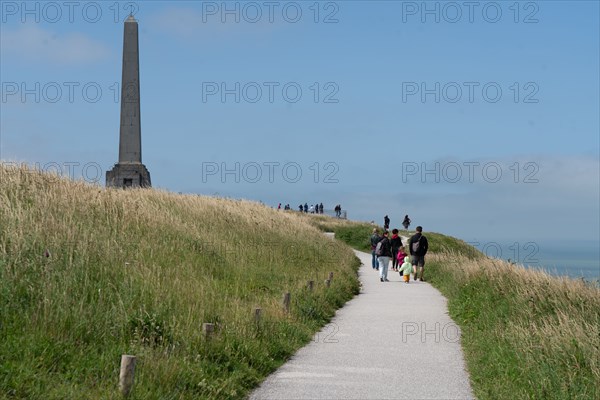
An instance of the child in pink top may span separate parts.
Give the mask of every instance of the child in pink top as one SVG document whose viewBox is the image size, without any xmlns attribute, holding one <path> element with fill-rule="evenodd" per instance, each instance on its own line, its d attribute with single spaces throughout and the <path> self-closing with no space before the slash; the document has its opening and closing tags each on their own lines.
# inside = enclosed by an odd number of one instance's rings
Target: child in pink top
<svg viewBox="0 0 600 400">
<path fill-rule="evenodd" d="M 397 256 L 398 265 L 400 265 L 404 262 L 404 258 L 407 256 L 408 256 L 405 251 L 405 247 L 403 246 L 402 245 L 399 249 Z"/>
</svg>

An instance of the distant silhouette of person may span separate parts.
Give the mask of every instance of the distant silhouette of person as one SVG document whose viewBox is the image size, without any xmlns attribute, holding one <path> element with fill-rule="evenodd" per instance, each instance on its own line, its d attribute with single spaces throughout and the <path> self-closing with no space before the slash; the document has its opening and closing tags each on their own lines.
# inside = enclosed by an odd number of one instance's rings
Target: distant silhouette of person
<svg viewBox="0 0 600 400">
<path fill-rule="evenodd" d="M 303 212 L 303 206 L 301 203 L 299 206 L 299 211 L 302 212 Z"/>
<path fill-rule="evenodd" d="M 319 208 L 319 213 L 322 214 L 324 213 L 324 207 L 323 203 L 320 203 Z"/>
<path fill-rule="evenodd" d="M 304 205 L 304 212 L 307 213 L 308 213 L 308 205 L 306 202 Z"/>
<path fill-rule="evenodd" d="M 389 219 L 388 215 L 385 215 L 384 218 L 384 230 L 389 230 L 390 219 Z"/>
<path fill-rule="evenodd" d="M 281 203 L 279 203 L 278 206 L 277 210 L 280 210 L 281 208 Z"/>
<path fill-rule="evenodd" d="M 404 225 L 405 230 L 408 230 L 408 228 L 410 225 L 411 221 L 408 215 L 405 215 L 404 219 L 402 223 L 403 227 Z"/>
<path fill-rule="evenodd" d="M 309 212 L 312 214 L 316 213 L 315 212 L 315 208 L 314 205 L 311 205 L 309 208 Z"/>
</svg>

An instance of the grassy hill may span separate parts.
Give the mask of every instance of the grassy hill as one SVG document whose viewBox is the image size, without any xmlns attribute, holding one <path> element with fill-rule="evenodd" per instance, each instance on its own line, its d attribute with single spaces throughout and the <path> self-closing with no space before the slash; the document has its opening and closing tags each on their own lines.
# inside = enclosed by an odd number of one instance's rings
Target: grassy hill
<svg viewBox="0 0 600 400">
<path fill-rule="evenodd" d="M 169 193 L 153 190 L 109 190 L 22 169 L 0 167 L 0 398 L 37 399 L 118 399 L 117 385 L 121 353 L 138 356 L 133 399 L 243 398 L 255 385 L 311 339 L 312 335 L 331 318 L 336 309 L 358 292 L 357 261 L 349 247 L 327 238 L 304 218 L 250 202 Z M 202 323 L 216 323 L 217 329 L 213 339 L 203 337 Z M 282 309 L 282 293 L 291 292 L 291 311 L 288 316 Z M 262 322 L 253 323 L 252 308 L 262 307 Z M 330 271 L 335 274 L 331 288 L 325 288 L 324 282 Z M 307 280 L 315 280 L 314 293 L 307 290 Z"/>
<path fill-rule="evenodd" d="M 450 315 L 462 331 L 461 341 L 475 394 L 478 399 L 579 399 L 583 400 L 600 399 L 600 291 L 597 285 L 578 280 L 555 277 L 540 271 L 532 270 L 497 259 L 491 259 L 461 240 L 437 233 L 424 232 L 431 244 L 426 263 L 426 279 L 447 297 Z M 340 232 L 339 238 L 361 250 L 369 250 L 367 239 L 373 228 L 371 224 L 359 224 L 343 221 L 329 221 L 317 218 L 314 224 L 324 229 Z"/>
<path fill-rule="evenodd" d="M 367 251 L 373 225 L 273 210 L 252 202 L 179 195 L 152 190 L 108 190 L 21 169 L 0 168 L 0 399 L 116 399 L 120 354 L 135 354 L 138 358 L 133 399 L 243 399 L 249 390 L 310 339 L 342 304 L 358 292 L 357 261 L 347 246 L 323 237 L 321 231 L 335 231 L 337 238 L 353 247 Z M 431 251 L 427 259 L 426 278 L 447 297 L 450 314 L 461 329 L 463 347 L 475 395 L 480 399 L 600 399 L 600 292 L 597 286 L 546 274 L 488 258 L 464 242 L 441 234 L 427 232 Z M 217 324 L 217 332 L 210 341 L 203 336 L 201 326 L 205 321 Z M 282 293 L 292 292 L 291 314 L 282 312 Z M 254 306 L 263 308 L 263 319 L 257 326 L 251 318 Z M 323 283 L 330 271 L 334 272 L 333 284 L 328 290 Z M 312 294 L 305 288 L 308 279 L 317 282 Z"/>
</svg>

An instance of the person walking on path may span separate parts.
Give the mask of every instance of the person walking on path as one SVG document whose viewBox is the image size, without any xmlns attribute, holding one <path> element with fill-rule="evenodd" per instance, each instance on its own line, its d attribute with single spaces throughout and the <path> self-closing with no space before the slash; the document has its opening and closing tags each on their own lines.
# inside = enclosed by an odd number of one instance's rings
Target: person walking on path
<svg viewBox="0 0 600 400">
<path fill-rule="evenodd" d="M 384 218 L 384 229 L 385 231 L 389 230 L 390 219 L 389 219 L 388 215 L 385 215 Z"/>
<path fill-rule="evenodd" d="M 386 282 L 388 281 L 387 277 L 390 258 L 392 254 L 391 251 L 391 243 L 388 237 L 388 231 L 383 231 L 383 237 L 377 245 L 381 247 L 380 253 L 378 256 L 380 279 L 381 282 Z"/>
<path fill-rule="evenodd" d="M 399 233 L 398 229 L 393 229 L 392 232 L 392 238 L 390 239 L 392 252 L 392 271 L 397 271 L 398 269 L 399 264 L 397 258 L 398 252 L 401 246 L 403 246 L 401 237 L 397 234 Z"/>
<path fill-rule="evenodd" d="M 410 261 L 410 257 L 406 256 L 402 265 L 399 270 L 401 276 L 402 276 L 405 283 L 409 283 L 410 279 L 410 275 L 413 271 L 413 266 Z"/>
<path fill-rule="evenodd" d="M 428 250 L 428 241 L 426 237 L 422 234 L 422 227 L 417 225 L 416 229 L 416 233 L 410 238 L 409 245 L 409 250 L 412 257 L 412 265 L 416 268 L 414 278 L 416 282 L 419 277 L 424 282 L 424 274 L 425 256 Z"/>
<path fill-rule="evenodd" d="M 375 228 L 370 238 L 371 248 L 372 252 L 372 267 L 374 270 L 378 270 L 379 266 L 376 254 L 375 253 L 376 247 L 379 242 L 381 238 L 378 233 L 378 230 Z"/>
<path fill-rule="evenodd" d="M 402 226 L 403 224 L 405 230 L 408 230 L 408 228 L 410 225 L 411 221 L 408 215 L 405 215 L 404 219 L 402 223 Z"/>
</svg>

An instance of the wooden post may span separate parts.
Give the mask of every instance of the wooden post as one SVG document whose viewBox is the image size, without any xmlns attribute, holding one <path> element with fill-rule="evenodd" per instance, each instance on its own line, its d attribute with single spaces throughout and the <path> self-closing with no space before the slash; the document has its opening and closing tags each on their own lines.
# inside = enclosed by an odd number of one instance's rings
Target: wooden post
<svg viewBox="0 0 600 400">
<path fill-rule="evenodd" d="M 253 313 L 255 323 L 259 323 L 261 318 L 262 310 L 261 308 L 254 308 Z"/>
<path fill-rule="evenodd" d="M 202 327 L 204 336 L 208 339 L 213 335 L 215 327 L 213 323 L 203 323 Z"/>
<path fill-rule="evenodd" d="M 309 291 L 312 292 L 314 288 L 314 281 L 311 280 L 307 282 L 307 286 Z"/>
<path fill-rule="evenodd" d="M 331 283 L 331 281 L 332 280 L 328 279 L 326 280 L 325 281 L 326 287 L 329 288 Z"/>
<path fill-rule="evenodd" d="M 333 272 L 329 272 L 329 278 L 328 278 L 331 282 L 333 279 L 334 274 Z"/>
<path fill-rule="evenodd" d="M 135 369 L 136 357 L 131 355 L 122 355 L 121 361 L 119 381 L 119 389 L 123 396 L 128 396 L 132 388 L 134 381 L 134 375 Z"/>
<path fill-rule="evenodd" d="M 290 309 L 291 295 L 288 291 L 287 293 L 284 293 L 283 298 L 283 303 L 284 311 L 287 313 L 289 313 Z"/>
</svg>

